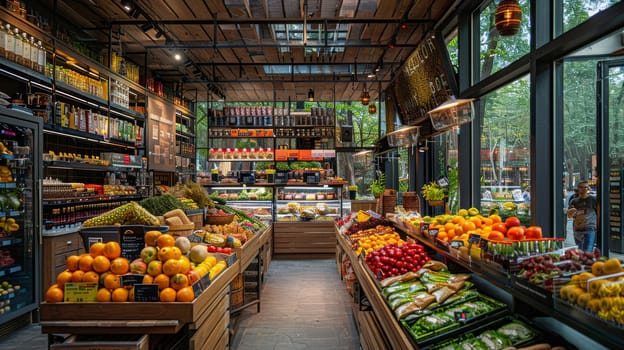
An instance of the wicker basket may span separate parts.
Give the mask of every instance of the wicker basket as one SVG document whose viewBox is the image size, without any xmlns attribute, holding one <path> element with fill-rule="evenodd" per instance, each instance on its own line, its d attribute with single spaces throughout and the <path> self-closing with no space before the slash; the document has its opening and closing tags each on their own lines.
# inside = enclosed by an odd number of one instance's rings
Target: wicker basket
<svg viewBox="0 0 624 350">
<path fill-rule="evenodd" d="M 186 237 L 190 235 L 191 235 L 195 228 L 195 224 L 191 223 L 191 224 L 169 226 L 169 229 L 168 233 L 175 237 L 181 236 Z"/>
<path fill-rule="evenodd" d="M 204 214 L 202 213 L 196 213 L 194 214 L 187 214 L 187 216 L 194 224 L 195 225 L 195 229 L 198 230 L 202 228 L 203 226 Z"/>
<path fill-rule="evenodd" d="M 207 215 L 205 218 L 205 224 L 214 225 L 225 225 L 231 223 L 234 217 L 233 213 L 228 215 Z"/>
</svg>

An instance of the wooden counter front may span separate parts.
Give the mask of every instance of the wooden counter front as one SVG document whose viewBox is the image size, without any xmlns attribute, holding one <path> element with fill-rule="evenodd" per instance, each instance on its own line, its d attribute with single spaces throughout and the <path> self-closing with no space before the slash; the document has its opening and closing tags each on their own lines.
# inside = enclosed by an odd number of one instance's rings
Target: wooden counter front
<svg viewBox="0 0 624 350">
<path fill-rule="evenodd" d="M 320 254 L 331 255 L 335 254 L 336 235 L 334 230 L 335 224 L 329 221 L 324 221 L 320 222 L 275 222 L 273 236 L 273 250 L 275 255 Z"/>
</svg>

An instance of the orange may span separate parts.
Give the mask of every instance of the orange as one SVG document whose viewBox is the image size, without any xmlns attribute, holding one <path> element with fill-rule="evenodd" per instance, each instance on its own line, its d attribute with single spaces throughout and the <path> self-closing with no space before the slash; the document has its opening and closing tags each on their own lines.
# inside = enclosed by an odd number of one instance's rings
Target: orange
<svg viewBox="0 0 624 350">
<path fill-rule="evenodd" d="M 105 288 L 113 290 L 121 287 L 119 275 L 113 274 L 115 273 L 110 273 L 105 277 L 104 282 L 104 286 Z"/>
<path fill-rule="evenodd" d="M 127 259 L 122 257 L 118 257 L 111 261 L 110 267 L 110 271 L 114 274 L 120 275 L 125 274 L 129 271 L 129 263 Z"/>
<path fill-rule="evenodd" d="M 78 265 L 79 269 L 86 272 L 92 270 L 92 263 L 94 259 L 93 257 L 88 254 L 84 255 L 82 255 L 79 259 Z"/>
<path fill-rule="evenodd" d="M 112 294 L 109 289 L 104 288 L 100 288 L 97 293 L 96 296 L 96 300 L 99 302 L 110 302 L 111 300 Z"/>
<path fill-rule="evenodd" d="M 176 300 L 176 301 L 181 302 L 192 302 L 195 298 L 193 289 L 189 286 L 190 287 L 185 287 L 177 291 Z"/>
<path fill-rule="evenodd" d="M 160 248 L 158 252 L 158 259 L 161 261 L 166 261 L 170 259 L 178 259 L 182 256 L 181 251 L 178 247 L 172 246 L 174 247 L 170 247 L 166 247 Z"/>
<path fill-rule="evenodd" d="M 178 273 L 179 273 L 181 265 L 180 264 L 179 260 L 175 259 L 168 259 L 163 265 L 163 273 L 168 276 L 172 276 Z"/>
<path fill-rule="evenodd" d="M 474 230 L 477 228 L 476 224 L 472 221 L 472 217 L 471 220 L 464 222 L 462 225 L 463 232 L 467 232 L 473 230 Z"/>
<path fill-rule="evenodd" d="M 121 248 L 118 242 L 112 241 L 110 241 L 106 243 L 105 244 L 103 251 L 102 250 L 103 255 L 112 260 L 119 257 L 121 254 Z"/>
<path fill-rule="evenodd" d="M 124 302 L 128 301 L 129 293 L 128 289 L 122 288 L 115 288 L 112 293 L 111 298 L 113 302 Z"/>
<path fill-rule="evenodd" d="M 68 270 L 73 272 L 74 271 L 75 271 L 79 269 L 78 263 L 79 264 L 80 257 L 76 255 L 70 255 L 72 256 L 68 256 L 66 260 L 66 266 Z"/>
<path fill-rule="evenodd" d="M 66 270 L 61 272 L 57 275 L 56 283 L 59 288 L 63 288 L 65 283 L 73 281 L 72 280 L 73 275 L 72 272 Z"/>
<path fill-rule="evenodd" d="M 109 259 L 103 255 L 99 255 L 94 258 L 92 265 L 92 267 L 95 272 L 101 273 L 105 272 L 109 270 L 111 264 Z"/>
<path fill-rule="evenodd" d="M 135 289 L 133 285 L 129 290 L 128 301 L 129 301 L 133 302 L 135 299 Z"/>
<path fill-rule="evenodd" d="M 91 256 L 95 258 L 95 257 L 103 255 L 103 251 L 105 247 L 105 244 L 102 242 L 98 242 L 94 243 L 90 246 L 89 253 Z"/>
<path fill-rule="evenodd" d="M 184 274 L 178 273 L 176 274 L 170 278 L 170 287 L 176 290 L 179 290 L 189 285 L 189 280 L 187 276 Z"/>
<path fill-rule="evenodd" d="M 46 302 L 51 303 L 62 302 L 64 293 L 62 289 L 60 288 L 55 284 L 54 284 L 46 291 L 45 298 Z"/>
<path fill-rule="evenodd" d="M 168 276 L 164 274 L 159 274 L 153 279 L 153 283 L 158 284 L 159 288 L 159 290 L 165 289 L 165 288 L 169 287 L 170 280 L 169 276 Z"/>
<path fill-rule="evenodd" d="M 82 278 L 82 282 L 99 282 L 99 276 L 96 272 L 92 271 L 89 271 L 85 272 Z"/>
<path fill-rule="evenodd" d="M 163 234 L 159 231 L 151 230 L 153 231 L 148 231 L 145 233 L 144 240 L 146 245 L 151 246 L 156 246 L 157 239 Z"/>
<path fill-rule="evenodd" d="M 171 247 L 175 246 L 175 239 L 172 235 L 166 234 L 162 234 L 157 238 L 156 243 L 159 249 L 160 248 L 167 247 Z"/>
<path fill-rule="evenodd" d="M 160 291 L 159 297 L 161 302 L 175 302 L 177 293 L 176 292 L 173 288 L 164 288 L 164 289 Z"/>
<path fill-rule="evenodd" d="M 145 284 L 150 284 L 154 283 L 154 277 L 146 274 L 147 275 L 144 275 L 142 283 Z"/>
<path fill-rule="evenodd" d="M 492 214 L 494 215 L 490 215 L 487 217 L 491 219 L 493 223 L 498 223 L 502 222 L 502 218 L 498 215 L 496 214 Z"/>
<path fill-rule="evenodd" d="M 480 216 L 475 216 L 470 218 L 470 222 L 472 222 L 475 226 L 475 228 L 479 228 L 482 226 L 483 222 L 483 218 Z"/>
<path fill-rule="evenodd" d="M 483 217 L 482 220 L 482 225 L 485 226 L 491 226 L 494 222 L 492 218 L 487 217 Z"/>
<path fill-rule="evenodd" d="M 188 258 L 186 256 L 183 256 L 177 260 L 180 262 L 180 268 L 179 272 L 182 273 L 186 274 L 191 268 L 190 262 Z"/>
<path fill-rule="evenodd" d="M 448 231 L 452 229 L 454 229 L 455 225 L 455 224 L 451 222 L 447 222 L 444 226 L 445 230 Z"/>
<path fill-rule="evenodd" d="M 104 287 L 104 283 L 106 276 L 107 276 L 112 273 L 109 271 L 108 271 L 101 274 L 100 273 L 99 281 L 99 285 L 100 287 Z"/>
<path fill-rule="evenodd" d="M 81 270 L 77 270 L 72 273 L 72 282 L 76 283 L 78 282 L 82 282 L 82 279 L 85 273 L 85 272 Z"/>
</svg>

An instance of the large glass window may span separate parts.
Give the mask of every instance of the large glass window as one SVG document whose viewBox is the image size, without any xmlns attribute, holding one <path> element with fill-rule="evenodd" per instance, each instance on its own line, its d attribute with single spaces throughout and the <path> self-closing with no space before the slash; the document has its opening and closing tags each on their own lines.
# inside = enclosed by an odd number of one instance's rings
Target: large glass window
<svg viewBox="0 0 624 350">
<path fill-rule="evenodd" d="M 480 119 L 482 131 L 480 141 L 481 146 L 480 157 L 481 203 L 482 211 L 489 212 L 497 211 L 504 218 L 511 216 L 518 216 L 525 225 L 530 225 L 530 191 L 529 186 L 530 152 L 529 148 L 530 120 L 530 107 L 529 103 L 530 89 L 529 77 L 526 76 L 509 84 L 482 97 L 480 101 L 483 113 Z"/>
<path fill-rule="evenodd" d="M 564 171 L 563 176 L 564 192 L 563 197 L 564 211 L 570 200 L 579 181 L 592 181 L 592 191 L 596 190 L 595 186 L 596 172 L 595 166 L 597 149 L 596 134 L 596 99 L 597 59 L 568 59 L 563 62 L 563 150 Z M 568 219 L 564 225 L 567 240 L 569 244 L 574 244 L 572 233 L 572 220 Z"/>
<path fill-rule="evenodd" d="M 499 1 L 492 1 L 480 11 L 477 17 L 479 38 L 480 43 L 479 48 L 479 59 L 480 63 L 479 70 L 474 78 L 476 82 L 484 79 L 495 73 L 521 57 L 529 53 L 530 47 L 530 31 L 529 0 L 519 0 L 518 3 L 522 10 L 522 19 L 520 27 L 516 35 L 508 36 L 501 36 L 495 25 L 495 14 Z"/>
<path fill-rule="evenodd" d="M 558 4 L 562 10 L 560 11 L 562 18 L 562 23 L 563 27 L 561 32 L 565 32 L 584 22 L 591 17 L 599 12 L 604 10 L 621 1 L 622 0 L 558 0 Z M 560 34 L 558 30 L 558 34 Z"/>
</svg>

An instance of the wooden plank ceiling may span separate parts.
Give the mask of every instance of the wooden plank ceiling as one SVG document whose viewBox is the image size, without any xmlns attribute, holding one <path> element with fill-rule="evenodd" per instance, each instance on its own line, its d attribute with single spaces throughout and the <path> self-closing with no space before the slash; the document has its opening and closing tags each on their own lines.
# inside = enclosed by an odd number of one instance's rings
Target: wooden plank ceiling
<svg viewBox="0 0 624 350">
<path fill-rule="evenodd" d="M 358 100 L 364 85 L 369 89 L 373 100 L 390 84 L 396 72 L 425 34 L 442 18 L 452 5 L 452 0 L 172 0 L 43 0 L 43 4 L 53 10 L 55 1 L 57 17 L 77 27 L 83 42 L 107 44 L 111 33 L 113 48 L 138 65 L 147 67 L 148 73 L 171 84 L 181 84 L 187 98 L 203 100 L 221 95 L 229 101 L 298 101 L 306 99 L 310 89 L 314 89 L 316 101 Z M 180 62 L 173 58 L 174 52 L 182 54 Z M 128 1 L 132 9 L 128 12 L 123 6 Z"/>
</svg>

